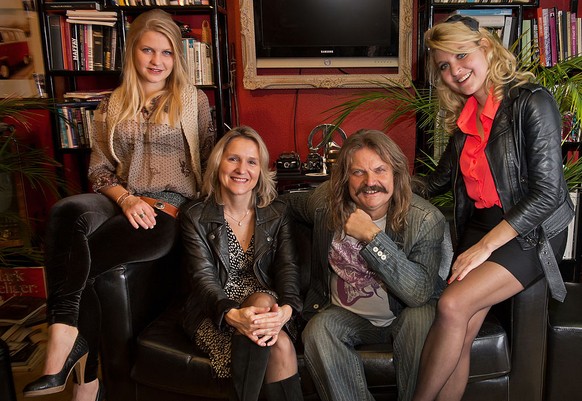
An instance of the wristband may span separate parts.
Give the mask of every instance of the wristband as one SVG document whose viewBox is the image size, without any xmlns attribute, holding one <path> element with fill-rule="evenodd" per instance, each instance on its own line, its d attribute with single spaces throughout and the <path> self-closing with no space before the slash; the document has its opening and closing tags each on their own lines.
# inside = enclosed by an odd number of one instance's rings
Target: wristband
<svg viewBox="0 0 582 401">
<path fill-rule="evenodd" d="M 121 195 L 117 198 L 116 202 L 120 207 L 124 201 L 130 196 L 130 193 L 127 191 Z"/>
</svg>

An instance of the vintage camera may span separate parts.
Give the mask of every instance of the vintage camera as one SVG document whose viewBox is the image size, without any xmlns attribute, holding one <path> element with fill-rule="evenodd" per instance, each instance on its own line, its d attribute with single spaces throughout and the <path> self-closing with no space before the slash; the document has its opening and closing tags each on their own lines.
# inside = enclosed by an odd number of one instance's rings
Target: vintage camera
<svg viewBox="0 0 582 401">
<path fill-rule="evenodd" d="M 301 164 L 299 156 L 296 152 L 288 152 L 286 153 L 282 153 L 277 160 L 276 163 L 277 172 L 280 174 L 299 174 L 301 171 Z"/>
<path fill-rule="evenodd" d="M 305 174 L 312 173 L 321 173 L 323 169 L 323 160 L 322 156 L 315 152 L 310 152 L 307 157 L 306 161 L 303 165 L 303 171 Z"/>
</svg>

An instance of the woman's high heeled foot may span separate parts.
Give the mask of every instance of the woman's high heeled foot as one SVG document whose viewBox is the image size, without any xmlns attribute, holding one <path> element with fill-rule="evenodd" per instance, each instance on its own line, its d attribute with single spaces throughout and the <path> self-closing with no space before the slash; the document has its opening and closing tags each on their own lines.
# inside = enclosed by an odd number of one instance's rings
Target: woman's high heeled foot
<svg viewBox="0 0 582 401">
<path fill-rule="evenodd" d="M 49 375 L 45 375 L 26 385 L 23 390 L 23 394 L 27 397 L 34 396 L 38 396 L 60 392 L 64 390 L 69 376 L 74 368 L 81 384 L 83 383 L 85 366 L 89 350 L 86 340 L 79 334 L 78 334 L 72 349 L 67 357 L 62 369 L 59 373 Z"/>
</svg>

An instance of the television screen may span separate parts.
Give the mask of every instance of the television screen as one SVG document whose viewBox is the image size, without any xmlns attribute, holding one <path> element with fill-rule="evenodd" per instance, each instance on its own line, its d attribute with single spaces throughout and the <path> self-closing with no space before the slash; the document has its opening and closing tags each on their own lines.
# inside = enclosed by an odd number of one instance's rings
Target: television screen
<svg viewBox="0 0 582 401">
<path fill-rule="evenodd" d="M 254 0 L 255 44 L 258 67 L 331 67 L 372 66 L 376 67 L 391 66 L 397 62 L 398 46 L 399 0 Z"/>
</svg>

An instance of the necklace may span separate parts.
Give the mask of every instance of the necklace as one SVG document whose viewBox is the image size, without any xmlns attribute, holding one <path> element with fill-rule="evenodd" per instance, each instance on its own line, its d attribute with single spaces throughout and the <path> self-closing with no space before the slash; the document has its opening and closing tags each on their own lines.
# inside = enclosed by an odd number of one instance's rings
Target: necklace
<svg viewBox="0 0 582 401">
<path fill-rule="evenodd" d="M 243 220 L 247 217 L 250 212 L 250 209 L 248 209 L 244 216 L 239 220 L 238 220 L 235 218 L 224 209 L 223 209 L 225 214 L 236 222 L 237 222 L 238 226 L 242 226 L 242 224 Z"/>
</svg>

